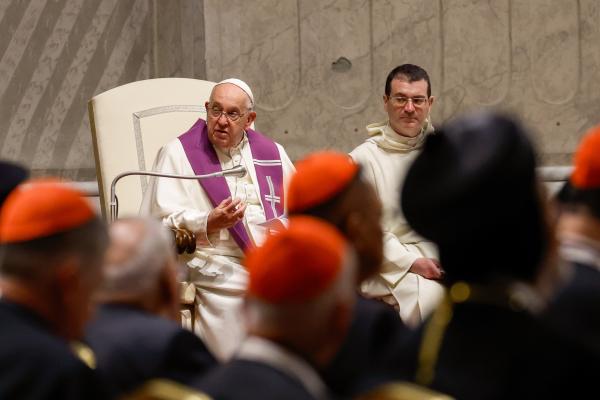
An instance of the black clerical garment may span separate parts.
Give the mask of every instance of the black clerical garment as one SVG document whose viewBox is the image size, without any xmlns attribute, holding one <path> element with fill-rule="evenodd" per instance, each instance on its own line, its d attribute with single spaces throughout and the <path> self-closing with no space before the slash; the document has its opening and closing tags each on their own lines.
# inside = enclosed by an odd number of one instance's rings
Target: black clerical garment
<svg viewBox="0 0 600 400">
<path fill-rule="evenodd" d="M 192 385 L 217 400 L 325 400 L 330 398 L 329 391 L 313 367 L 298 355 L 284 347 L 272 341 L 254 336 L 249 336 L 244 340 L 233 359 L 211 371 L 200 380 Z"/>
<path fill-rule="evenodd" d="M 572 277 L 560 291 L 549 307 L 545 315 L 550 324 L 570 338 L 584 346 L 592 352 L 600 356 L 600 268 L 600 258 L 593 265 L 580 262 L 571 263 Z"/>
<path fill-rule="evenodd" d="M 547 399 L 578 398 L 589 393 L 592 376 L 598 376 L 600 370 L 593 357 L 546 325 L 543 320 L 524 310 L 515 308 L 510 304 L 485 304 L 474 302 L 454 304 L 450 321 L 443 333 L 439 350 L 434 360 L 433 379 L 429 387 L 460 399 L 527 399 L 542 398 Z M 399 359 L 398 366 L 404 370 L 398 378 L 420 382 L 416 377 L 420 363 L 417 356 L 424 339 L 424 332 L 431 320 L 427 320 L 411 339 L 404 343 L 404 359 Z"/>
<path fill-rule="evenodd" d="M 391 306 L 379 301 L 358 296 L 350 329 L 342 346 L 333 360 L 322 373 L 325 382 L 331 391 L 341 397 L 350 397 L 369 390 L 378 385 L 392 379 L 398 356 L 392 353 L 399 348 L 399 342 L 403 339 L 409 330 L 403 323 L 397 311 Z"/>
<path fill-rule="evenodd" d="M 0 399 L 7 400 L 60 399 L 62 400 L 77 399 L 109 399 L 94 371 L 89 368 L 73 353 L 69 344 L 52 333 L 47 323 L 36 314 L 24 307 L 6 300 L 0 300 Z"/>
<path fill-rule="evenodd" d="M 159 378 L 169 379 L 184 384 L 188 384 L 203 375 L 207 370 L 216 365 L 216 360 L 197 336 L 181 327 L 174 322 L 130 306 L 114 304 L 107 304 L 99 307 L 95 316 L 86 329 L 86 341 L 96 354 L 97 368 L 107 382 L 111 382 L 115 392 L 121 394 L 129 392 L 150 379 Z"/>
<path fill-rule="evenodd" d="M 210 373 L 199 384 L 193 385 L 217 400 L 316 400 L 297 379 L 274 367 L 257 361 L 234 359 Z"/>
</svg>

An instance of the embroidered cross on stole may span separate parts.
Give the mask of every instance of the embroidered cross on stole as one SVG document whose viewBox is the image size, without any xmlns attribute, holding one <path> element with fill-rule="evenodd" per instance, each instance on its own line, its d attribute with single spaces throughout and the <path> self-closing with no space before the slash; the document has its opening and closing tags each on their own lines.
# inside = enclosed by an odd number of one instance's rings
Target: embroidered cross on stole
<svg viewBox="0 0 600 400">
<path fill-rule="evenodd" d="M 283 175 L 281 159 L 275 142 L 258 132 L 248 129 L 246 132 L 252 155 L 257 178 L 258 189 L 261 196 L 261 204 L 267 220 L 279 217 L 283 214 Z M 220 172 L 222 168 L 215 150 L 208 138 L 207 126 L 205 120 L 199 119 L 188 131 L 178 137 L 195 174 L 199 175 Z M 208 196 L 214 208 L 222 201 L 231 195 L 225 177 L 215 177 L 199 180 L 199 183 Z M 234 226 L 228 229 L 241 249 L 245 251 L 252 243 L 242 221 L 238 221 Z"/>
</svg>

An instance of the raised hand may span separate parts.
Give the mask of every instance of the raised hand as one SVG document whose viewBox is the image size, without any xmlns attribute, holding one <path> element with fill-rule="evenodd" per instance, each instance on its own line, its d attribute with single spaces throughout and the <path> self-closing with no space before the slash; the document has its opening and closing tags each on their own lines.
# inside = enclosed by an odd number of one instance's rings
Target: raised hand
<svg viewBox="0 0 600 400">
<path fill-rule="evenodd" d="M 231 227 L 243 218 L 246 207 L 246 204 L 242 202 L 240 198 L 232 199 L 228 197 L 209 213 L 207 224 L 207 232 L 211 233 Z"/>
</svg>

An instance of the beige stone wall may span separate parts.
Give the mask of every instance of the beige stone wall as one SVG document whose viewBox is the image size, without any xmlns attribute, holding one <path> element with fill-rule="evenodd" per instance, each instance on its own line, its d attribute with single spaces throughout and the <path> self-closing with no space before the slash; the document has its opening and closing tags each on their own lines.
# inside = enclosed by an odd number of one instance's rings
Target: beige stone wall
<svg viewBox="0 0 600 400">
<path fill-rule="evenodd" d="M 18 161 L 31 168 L 34 175 L 57 175 L 76 180 L 95 180 L 95 169 L 87 111 L 87 100 L 97 94 L 128 82 L 155 77 L 174 76 L 205 77 L 202 1 L 194 0 L 42 0 L 0 0 L 0 158 Z"/>
<path fill-rule="evenodd" d="M 396 65 L 408 62 L 423 65 L 431 75 L 433 91 L 438 100 L 433 112 L 433 121 L 438 124 L 459 113 L 476 108 L 499 108 L 515 112 L 533 129 L 545 164 L 562 165 L 570 163 L 571 154 L 584 130 L 600 121 L 600 92 L 597 84 L 600 73 L 600 2 L 593 0 L 336 0 L 326 1 L 294 0 L 205 0 L 207 79 L 215 80 L 234 75 L 248 81 L 255 91 L 259 116 L 256 127 L 270 134 L 287 147 L 293 158 L 312 150 L 325 147 L 348 151 L 365 139 L 364 125 L 384 118 L 381 99 L 386 75 Z"/>
<path fill-rule="evenodd" d="M 599 0 L 125 0 L 0 0 L 0 158 L 20 161 L 33 169 L 36 175 L 53 174 L 79 180 L 94 180 L 95 174 L 86 103 L 92 96 L 124 83 L 154 77 L 177 76 L 216 80 L 235 75 L 247 81 L 255 91 L 259 116 L 256 126 L 286 146 L 293 159 L 318 148 L 332 148 L 347 151 L 364 140 L 364 125 L 384 118 L 381 101 L 385 76 L 390 69 L 403 62 L 419 63 L 430 72 L 434 94 L 438 99 L 432 115 L 437 124 L 468 109 L 496 107 L 517 112 L 534 131 L 546 165 L 566 165 L 583 131 L 600 121 L 600 9 Z"/>
</svg>

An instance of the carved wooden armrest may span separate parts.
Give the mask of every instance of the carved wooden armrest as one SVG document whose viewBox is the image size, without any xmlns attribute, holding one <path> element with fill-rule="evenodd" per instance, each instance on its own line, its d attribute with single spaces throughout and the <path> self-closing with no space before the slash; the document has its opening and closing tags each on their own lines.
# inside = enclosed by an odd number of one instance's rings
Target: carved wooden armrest
<svg viewBox="0 0 600 400">
<path fill-rule="evenodd" d="M 193 304 L 195 300 L 195 287 L 193 283 L 187 282 L 180 282 L 180 304 Z"/>
<path fill-rule="evenodd" d="M 187 282 L 180 282 L 180 320 L 182 327 L 194 332 L 195 299 L 195 287 L 193 283 Z"/>
<path fill-rule="evenodd" d="M 196 235 L 192 232 L 186 229 L 178 228 L 170 228 L 173 233 L 177 254 L 189 253 L 189 254 L 193 253 L 196 249 Z"/>
</svg>

